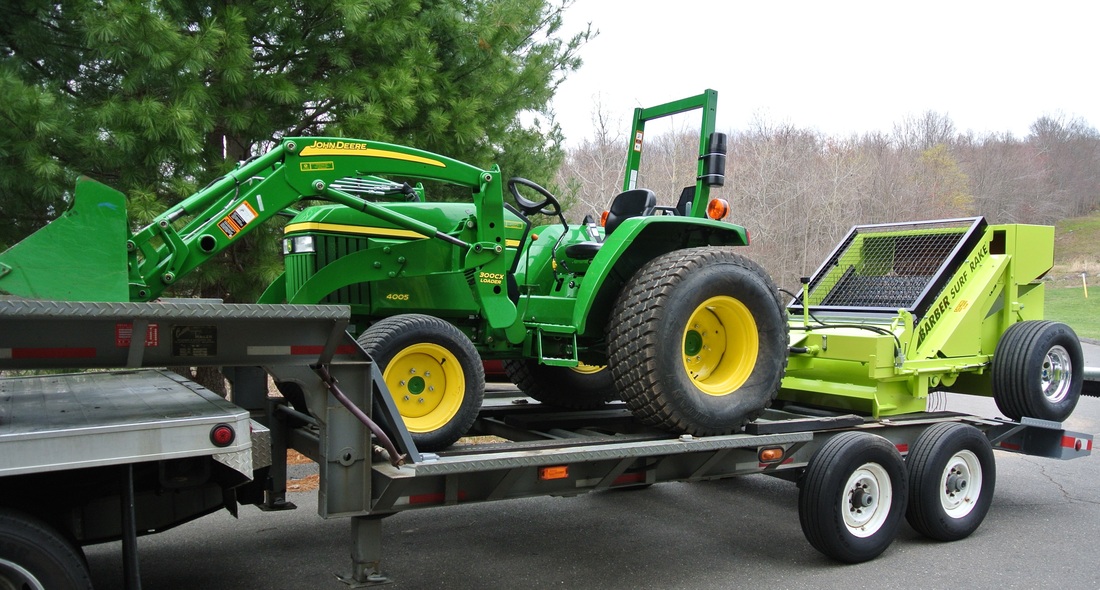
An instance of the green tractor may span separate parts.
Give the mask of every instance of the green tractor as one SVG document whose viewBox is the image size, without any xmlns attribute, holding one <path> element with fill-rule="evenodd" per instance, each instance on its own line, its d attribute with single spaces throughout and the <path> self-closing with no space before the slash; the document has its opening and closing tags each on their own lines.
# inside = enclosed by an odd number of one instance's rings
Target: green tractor
<svg viewBox="0 0 1100 590">
<path fill-rule="evenodd" d="M 153 223 L 131 234 L 126 227 L 123 195 L 86 179 L 78 184 L 73 207 L 56 221 L 0 255 L 0 292 L 23 297 L 100 301 L 151 301 L 183 276 L 272 216 L 292 215 L 284 230 L 285 273 L 264 292 L 260 303 L 326 303 L 350 306 L 359 342 L 377 364 L 417 447 L 424 451 L 445 448 L 467 432 L 480 410 L 484 389 L 483 359 L 500 359 L 513 380 L 529 395 L 545 403 L 572 408 L 595 408 L 612 399 L 622 399 L 643 423 L 675 432 L 702 435 L 732 433 L 759 414 L 777 395 L 788 357 L 788 317 L 773 282 L 760 267 L 735 251 L 749 240 L 743 227 L 721 221 L 729 207 L 708 197 L 710 188 L 724 184 L 725 136 L 714 132 L 716 92 L 710 92 L 635 112 L 623 189 L 613 200 L 603 222 L 567 223 L 558 198 L 537 183 L 409 147 L 354 139 L 310 137 L 284 138 L 273 150 L 248 162 L 159 216 Z M 659 206 L 654 192 L 636 186 L 646 121 L 692 110 L 702 110 L 697 179 L 673 206 Z M 467 203 L 425 201 L 423 181 L 447 183 L 470 191 Z M 296 406 L 305 404 L 294 383 L 280 387 Z M 299 211 L 289 207 L 306 199 L 328 201 Z M 536 215 L 552 222 L 536 226 Z"/>
</svg>

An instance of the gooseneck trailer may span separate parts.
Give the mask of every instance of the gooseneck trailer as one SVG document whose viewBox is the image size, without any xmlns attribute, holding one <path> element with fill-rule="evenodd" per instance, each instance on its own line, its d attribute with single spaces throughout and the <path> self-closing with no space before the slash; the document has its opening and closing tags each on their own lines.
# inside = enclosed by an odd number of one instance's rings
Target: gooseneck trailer
<svg viewBox="0 0 1100 590">
<path fill-rule="evenodd" d="M 904 515 L 923 534 L 939 540 L 962 539 L 982 523 L 996 485 L 992 449 L 1057 459 L 1090 455 L 1093 436 L 1065 431 L 1058 423 L 1026 418 L 1016 421 L 945 412 L 916 412 L 887 419 L 779 403 L 738 434 L 717 436 L 676 435 L 641 424 L 622 403 L 589 412 L 547 407 L 520 396 L 490 399 L 480 411 L 473 431 L 502 442 L 457 445 L 435 455 L 417 451 L 376 368 L 346 331 L 347 308 L 331 306 L 0 301 L 0 365 L 4 370 L 91 368 L 97 371 L 5 377 L 0 383 L 0 468 L 3 484 L 0 532 L 0 577 L 37 588 L 91 587 L 80 546 L 121 539 L 129 587 L 140 587 L 138 539 L 216 511 L 251 504 L 270 511 L 286 510 L 286 449 L 294 448 L 317 461 L 320 470 L 318 511 L 323 518 L 349 518 L 352 530 L 351 563 L 344 579 L 355 584 L 385 581 L 381 566 L 386 549 L 382 518 L 401 511 L 522 497 L 567 495 L 675 481 L 699 481 L 759 473 L 800 481 L 799 515 L 807 538 L 814 547 L 843 562 L 871 560 L 890 544 Z M 234 383 L 232 403 L 163 369 L 147 367 L 211 365 L 221 366 Z M 268 378 L 300 385 L 310 411 L 302 413 L 268 392 Z"/>
</svg>

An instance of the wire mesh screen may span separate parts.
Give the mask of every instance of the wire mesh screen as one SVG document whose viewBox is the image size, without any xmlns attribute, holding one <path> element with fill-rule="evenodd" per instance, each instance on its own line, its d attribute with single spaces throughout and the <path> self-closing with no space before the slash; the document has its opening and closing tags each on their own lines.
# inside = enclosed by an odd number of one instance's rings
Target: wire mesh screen
<svg viewBox="0 0 1100 590">
<path fill-rule="evenodd" d="M 955 269 L 964 241 L 976 226 L 974 218 L 944 221 L 858 226 L 853 229 L 829 259 L 810 280 L 808 301 L 811 308 L 841 308 L 873 311 L 920 310 L 921 300 L 941 283 L 941 277 Z M 800 296 L 791 306 L 802 306 Z"/>
</svg>

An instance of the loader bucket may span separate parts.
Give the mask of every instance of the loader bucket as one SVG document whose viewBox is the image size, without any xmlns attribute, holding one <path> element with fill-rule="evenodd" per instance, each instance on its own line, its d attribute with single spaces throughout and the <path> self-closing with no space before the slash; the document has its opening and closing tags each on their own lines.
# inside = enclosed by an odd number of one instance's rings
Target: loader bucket
<svg viewBox="0 0 1100 590">
<path fill-rule="evenodd" d="M 52 222 L 0 254 L 0 295 L 26 298 L 77 301 L 129 301 L 126 243 L 128 239 L 126 204 L 123 194 L 88 178 L 77 180 L 72 206 Z"/>
</svg>

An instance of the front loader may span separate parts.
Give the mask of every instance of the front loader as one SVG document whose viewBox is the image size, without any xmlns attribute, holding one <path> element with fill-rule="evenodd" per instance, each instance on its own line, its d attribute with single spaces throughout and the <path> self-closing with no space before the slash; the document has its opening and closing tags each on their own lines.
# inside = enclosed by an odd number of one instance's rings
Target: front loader
<svg viewBox="0 0 1100 590">
<path fill-rule="evenodd" d="M 786 364 L 788 341 L 786 314 L 773 282 L 759 266 L 735 252 L 749 240 L 743 227 L 720 221 L 729 207 L 709 198 L 709 189 L 724 182 L 725 136 L 714 132 L 716 92 L 710 92 L 635 112 L 622 193 L 613 198 L 603 223 L 567 224 L 557 197 L 536 183 L 411 147 L 347 138 L 291 137 L 161 214 L 149 225 L 131 233 L 126 224 L 124 196 L 87 178 L 78 183 L 70 211 L 0 256 L 0 291 L 13 296 L 76 301 L 154 301 L 182 277 L 273 216 L 289 215 L 283 246 L 287 271 L 264 292 L 260 303 L 329 303 L 349 306 L 359 342 L 384 371 L 384 379 L 417 446 L 425 451 L 447 447 L 468 430 L 480 407 L 485 385 L 481 359 L 502 359 L 514 380 L 531 396 L 553 405 L 586 409 L 620 397 L 643 423 L 679 433 L 730 434 L 760 413 L 776 395 Z M 702 113 L 696 183 L 684 189 L 675 207 L 661 207 L 654 192 L 636 186 L 646 121 L 695 110 Z M 421 182 L 443 182 L 468 190 L 469 200 L 459 203 L 425 202 Z M 295 406 L 306 403 L 295 383 L 278 384 Z M 291 209 L 304 200 L 324 200 L 330 204 Z M 540 226 L 531 221 L 538 213 L 554 221 Z M 516 205 L 505 203 L 505 187 Z"/>
</svg>

